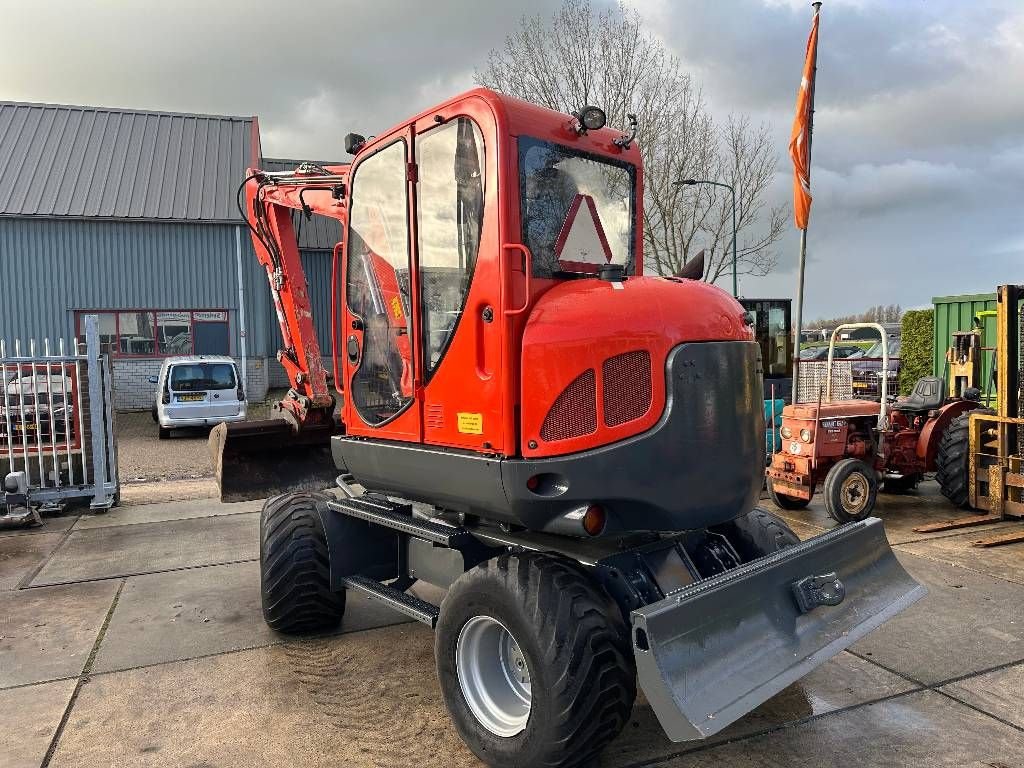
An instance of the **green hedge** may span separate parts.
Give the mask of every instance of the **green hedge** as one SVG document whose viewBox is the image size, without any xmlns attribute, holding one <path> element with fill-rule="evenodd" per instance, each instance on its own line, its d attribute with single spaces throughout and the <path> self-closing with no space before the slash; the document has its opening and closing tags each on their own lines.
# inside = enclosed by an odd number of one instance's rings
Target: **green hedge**
<svg viewBox="0 0 1024 768">
<path fill-rule="evenodd" d="M 932 375 L 934 310 L 926 310 L 912 310 L 905 312 L 902 318 L 899 390 L 902 395 L 909 394 L 919 377 Z"/>
</svg>

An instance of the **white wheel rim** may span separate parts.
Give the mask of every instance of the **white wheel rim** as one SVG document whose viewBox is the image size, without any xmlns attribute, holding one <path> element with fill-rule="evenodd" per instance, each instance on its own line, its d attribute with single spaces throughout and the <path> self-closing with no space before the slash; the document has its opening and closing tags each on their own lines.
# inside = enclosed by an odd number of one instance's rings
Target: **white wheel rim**
<svg viewBox="0 0 1024 768">
<path fill-rule="evenodd" d="M 460 631 L 455 652 L 456 669 L 462 693 L 474 716 L 490 732 L 502 737 L 512 737 L 523 731 L 529 719 L 532 705 L 530 674 L 526 659 L 515 639 L 503 624 L 490 616 L 480 615 L 469 619 Z"/>
</svg>

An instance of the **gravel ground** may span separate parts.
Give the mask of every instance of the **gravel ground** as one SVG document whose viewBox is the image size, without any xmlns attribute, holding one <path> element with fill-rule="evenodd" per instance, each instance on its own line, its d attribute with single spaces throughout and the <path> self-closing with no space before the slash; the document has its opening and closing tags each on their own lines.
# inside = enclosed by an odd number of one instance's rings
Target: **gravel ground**
<svg viewBox="0 0 1024 768">
<path fill-rule="evenodd" d="M 157 427 L 149 412 L 123 412 L 116 415 L 116 426 L 120 475 L 122 484 L 126 484 L 170 480 L 180 480 L 213 477 L 213 467 L 207 445 L 209 428 L 194 428 L 174 430 L 168 440 L 159 441 L 157 435 Z M 268 400 L 263 403 L 251 403 L 248 412 L 249 420 L 268 418 L 269 406 L 284 394 L 284 390 L 268 392 Z"/>
</svg>

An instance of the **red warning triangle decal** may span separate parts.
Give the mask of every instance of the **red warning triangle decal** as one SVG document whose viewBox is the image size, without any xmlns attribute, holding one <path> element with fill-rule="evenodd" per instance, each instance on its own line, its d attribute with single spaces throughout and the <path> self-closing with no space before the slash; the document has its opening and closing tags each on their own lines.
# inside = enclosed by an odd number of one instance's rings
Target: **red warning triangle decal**
<svg viewBox="0 0 1024 768">
<path fill-rule="evenodd" d="M 566 271 L 585 272 L 596 272 L 599 265 L 611 262 L 612 253 L 592 196 L 578 193 L 574 197 L 555 244 L 555 254 L 562 269 Z"/>
</svg>

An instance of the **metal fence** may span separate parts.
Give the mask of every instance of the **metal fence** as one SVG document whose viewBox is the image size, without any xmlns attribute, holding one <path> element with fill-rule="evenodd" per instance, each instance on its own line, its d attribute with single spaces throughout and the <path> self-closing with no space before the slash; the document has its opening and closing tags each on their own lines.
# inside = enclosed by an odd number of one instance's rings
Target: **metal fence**
<svg viewBox="0 0 1024 768">
<path fill-rule="evenodd" d="M 812 403 L 820 400 L 827 400 L 826 389 L 828 361 L 802 361 L 798 363 L 799 374 L 798 403 Z M 853 398 L 853 383 L 852 362 L 848 360 L 834 360 L 832 364 L 832 380 L 831 401 L 849 400 Z"/>
<path fill-rule="evenodd" d="M 112 404 L 112 382 L 109 359 L 101 353 L 96 316 L 86 316 L 85 321 L 85 340 L 75 338 L 69 346 L 62 338 L 53 344 L 46 338 L 42 343 L 0 340 L 0 478 L 20 472 L 21 493 L 26 496 L 29 506 L 44 510 L 58 508 L 73 500 L 88 500 L 92 508 L 109 508 L 116 500 L 119 487 Z"/>
</svg>

